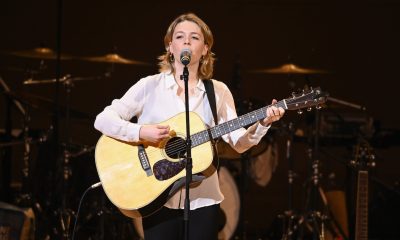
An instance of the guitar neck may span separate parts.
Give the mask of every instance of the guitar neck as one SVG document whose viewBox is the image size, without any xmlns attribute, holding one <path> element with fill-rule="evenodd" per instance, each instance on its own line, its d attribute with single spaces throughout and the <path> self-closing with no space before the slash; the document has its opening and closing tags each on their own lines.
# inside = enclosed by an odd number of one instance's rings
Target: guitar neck
<svg viewBox="0 0 400 240">
<path fill-rule="evenodd" d="M 270 105 L 253 111 L 231 120 L 215 126 L 209 129 L 196 133 L 191 136 L 192 142 L 193 147 L 200 145 L 211 140 L 212 139 L 216 139 L 226 134 L 236 130 L 242 127 L 244 127 L 254 123 L 266 117 L 266 110 Z M 274 105 L 281 108 L 287 109 L 286 100 L 281 100 Z"/>
<path fill-rule="evenodd" d="M 256 122 L 266 117 L 266 111 L 268 107 L 273 105 L 269 105 L 262 108 L 253 111 L 236 118 L 197 133 L 191 135 L 192 142 L 192 146 L 194 147 L 202 144 L 213 139 L 216 139 L 226 134 L 243 127 L 247 126 Z M 325 102 L 327 98 L 328 94 L 324 92 L 318 87 L 317 88 L 308 90 L 296 95 L 297 94 L 293 93 L 293 97 L 285 99 L 275 103 L 274 106 L 281 107 L 286 110 L 297 110 L 308 107 L 317 106 Z"/>
<path fill-rule="evenodd" d="M 358 173 L 357 193 L 356 214 L 355 239 L 358 240 L 367 240 L 368 238 L 368 171 L 362 170 L 361 172 L 361 169 Z"/>
</svg>

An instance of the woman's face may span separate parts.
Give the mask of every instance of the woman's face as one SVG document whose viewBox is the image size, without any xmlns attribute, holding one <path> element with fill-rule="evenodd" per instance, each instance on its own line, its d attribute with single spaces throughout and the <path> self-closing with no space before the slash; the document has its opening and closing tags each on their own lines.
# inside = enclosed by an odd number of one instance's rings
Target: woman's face
<svg viewBox="0 0 400 240">
<path fill-rule="evenodd" d="M 188 64 L 191 65 L 198 64 L 202 56 L 206 54 L 208 50 L 208 46 L 204 42 L 204 37 L 199 26 L 195 23 L 190 21 L 183 21 L 176 25 L 172 36 L 172 40 L 169 45 L 169 51 L 174 55 L 176 63 L 181 64 L 180 59 L 180 55 L 183 49 L 190 49 L 192 54 L 191 57 L 191 62 Z"/>
</svg>

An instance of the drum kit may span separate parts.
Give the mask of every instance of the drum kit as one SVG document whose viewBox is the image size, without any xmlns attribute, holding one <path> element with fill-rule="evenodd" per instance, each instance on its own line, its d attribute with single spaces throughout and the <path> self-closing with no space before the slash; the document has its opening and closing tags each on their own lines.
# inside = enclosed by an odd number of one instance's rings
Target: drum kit
<svg viewBox="0 0 400 240">
<path fill-rule="evenodd" d="M 61 83 L 66 86 L 67 100 L 65 105 L 55 105 L 57 101 L 25 92 L 11 91 L 0 77 L 4 90 L 4 94 L 19 107 L 28 120 L 28 112 L 23 109 L 27 106 L 33 109 L 55 114 L 66 119 L 68 129 L 69 118 L 92 119 L 90 115 L 70 107 L 70 94 L 72 84 L 79 81 L 99 80 L 111 76 L 109 75 L 90 77 L 73 77 L 68 74 L 59 78 L 37 79 L 29 78 L 24 81 L 23 85 L 35 85 Z M 224 222 L 219 233 L 219 239 L 230 239 L 236 236 L 244 236 L 245 232 L 243 214 L 244 207 L 243 190 L 243 182 L 238 187 L 228 168 L 223 166 L 219 171 L 221 190 L 225 196 L 225 200 L 221 204 Z M 9 52 L 5 54 L 18 57 L 45 60 L 77 60 L 98 63 L 133 65 L 149 65 L 144 62 L 123 57 L 119 54 L 113 53 L 98 56 L 84 57 L 77 57 L 65 54 L 58 55 L 52 49 L 41 47 L 30 50 Z M 272 153 L 277 153 L 276 146 L 264 140 L 243 154 L 238 153 L 221 140 L 218 146 L 218 154 L 221 159 L 242 159 L 241 173 L 246 175 L 248 171 L 246 162 L 250 159 L 261 158 L 260 163 L 275 157 Z M 54 212 L 58 212 L 56 221 L 60 221 L 62 227 L 55 227 L 50 234 L 41 236 L 46 237 L 52 234 L 58 235 L 58 237 L 68 239 L 70 231 L 70 224 L 74 214 L 69 208 L 67 202 L 66 189 L 63 189 L 62 209 L 53 209 Z M 325 74 L 329 71 L 317 69 L 309 69 L 300 67 L 292 63 L 288 63 L 275 68 L 258 69 L 253 71 L 257 73 L 274 74 L 301 75 Z M 69 151 L 68 141 L 65 147 L 60 165 L 64 172 L 61 186 L 67 186 L 71 176 L 70 159 L 91 152 L 95 148 L 85 146 L 73 153 Z M 27 120 L 23 128 L 25 132 L 23 141 L 0 143 L 0 149 L 11 145 L 26 144 L 25 155 L 29 156 L 29 145 L 35 142 L 49 141 L 47 136 L 42 136 L 37 139 L 32 139 L 29 135 L 29 121 Z M 291 239 L 290 235 L 293 230 L 293 221 L 297 216 L 292 215 L 293 210 L 290 204 L 289 209 L 285 213 L 286 222 L 292 221 L 283 232 L 283 239 Z M 29 182 L 37 175 L 32 177 L 28 158 L 24 163 L 24 182 Z M 35 199 L 28 188 L 23 194 L 28 206 L 40 203 L 34 203 Z M 318 189 L 318 162 L 314 162 L 314 171 L 313 178 Z M 289 189 L 293 183 L 293 169 L 288 169 L 288 176 Z M 139 235 L 143 234 L 140 223 L 135 221 L 135 227 Z M 320 218 L 320 222 L 324 221 L 317 211 L 313 211 L 311 216 Z M 286 158 L 291 161 L 289 153 Z M 268 175 L 272 175 L 270 167 Z M 246 176 L 242 176 L 240 180 L 244 180 Z M 268 183 L 270 177 L 265 181 Z M 241 233 L 237 231 L 238 226 Z M 54 113 L 56 107 L 58 110 Z"/>
<path fill-rule="evenodd" d="M 116 53 L 111 53 L 99 56 L 79 57 L 66 54 L 60 54 L 49 48 L 39 47 L 28 50 L 6 52 L 2 54 L 25 59 L 35 59 L 40 60 L 40 69 L 36 71 L 25 70 L 31 77 L 21 83 L 26 86 L 35 85 L 63 84 L 65 88 L 65 104 L 61 105 L 57 95 L 55 100 L 31 93 L 27 91 L 13 91 L 2 77 L 0 81 L 7 104 L 5 120 L 6 124 L 4 140 L 0 144 L 0 151 L 4 153 L 5 158 L 1 170 L 8 179 L 2 178 L 4 188 L 0 190 L 8 195 L 11 191 L 11 156 L 12 146 L 24 145 L 24 159 L 22 165 L 22 188 L 16 190 L 18 194 L 15 201 L 17 205 L 34 209 L 41 216 L 37 218 L 39 222 L 37 230 L 42 232 L 37 234 L 39 238 L 45 239 L 52 237 L 63 239 L 69 239 L 71 230 L 71 221 L 74 217 L 74 213 L 71 209 L 71 196 L 68 196 L 72 173 L 71 160 L 94 151 L 94 147 L 80 145 L 76 147 L 70 143 L 69 136 L 65 136 L 66 143 L 61 144 L 57 136 L 57 122 L 53 122 L 44 133 L 37 136 L 31 136 L 31 113 L 39 114 L 40 122 L 44 114 L 46 119 L 50 114 L 52 117 L 50 122 L 61 119 L 65 121 L 65 135 L 70 133 L 70 119 L 92 120 L 93 116 L 84 112 L 73 109 L 70 105 L 72 85 L 80 81 L 101 80 L 111 76 L 111 71 L 101 76 L 85 77 L 79 77 L 68 74 L 57 78 L 35 79 L 31 76 L 41 72 L 46 69 L 44 61 L 53 61 L 58 60 L 65 61 L 75 60 L 96 63 L 105 63 L 114 66 L 115 64 L 144 66 L 150 64 L 140 61 L 126 58 Z M 41 163 L 39 159 L 30 159 L 32 155 L 31 150 L 33 144 L 44 146 L 54 140 L 56 146 L 44 151 L 46 156 L 57 159 L 55 166 L 50 167 L 48 163 Z M 22 139 L 14 140 L 11 135 L 12 123 L 11 105 L 15 105 L 23 117 Z M 52 186 L 39 189 L 34 189 L 33 182 L 43 182 L 43 180 L 50 182 Z M 60 191 L 60 186 L 62 194 L 52 194 L 52 191 Z M 49 229 L 43 229 L 42 224 L 47 224 Z M 44 209 L 48 209 L 48 213 L 43 213 Z M 43 189 L 50 190 L 43 193 Z M 48 152 L 55 151 L 53 155 Z M 60 175 L 53 172 L 59 171 Z M 47 195 L 40 197 L 36 195 Z M 47 169 L 39 169 L 43 167 Z"/>
<path fill-rule="evenodd" d="M 332 140 L 329 135 L 333 130 L 336 135 L 344 136 L 337 132 L 343 125 L 347 123 L 347 119 L 342 119 L 341 126 L 332 126 L 326 120 L 328 111 L 313 111 L 315 112 L 307 113 L 305 126 L 296 127 L 294 121 L 287 124 L 281 120 L 281 125 L 279 128 L 279 135 L 286 139 L 286 151 L 285 158 L 288 164 L 287 175 L 287 192 L 288 204 L 286 210 L 275 218 L 279 223 L 278 230 L 273 228 L 269 234 L 276 234 L 270 239 L 335 239 L 337 238 L 348 239 L 349 233 L 347 225 L 343 224 L 343 219 L 337 219 L 338 212 L 343 213 L 345 206 L 345 202 L 337 203 L 343 207 L 340 209 L 332 210 L 330 196 L 330 192 L 325 192 L 321 183 L 322 179 L 321 164 L 320 145 Z M 305 204 L 300 211 L 296 207 L 297 199 L 294 199 L 294 189 L 298 175 L 296 173 L 294 168 L 293 149 L 293 144 L 297 141 L 307 144 L 306 159 L 308 163 L 308 174 L 306 177 L 306 181 L 302 186 L 305 188 L 304 195 Z M 325 70 L 301 67 L 293 63 L 289 63 L 276 67 L 251 70 L 252 73 L 273 74 L 287 75 L 289 80 L 293 80 L 292 76 L 304 77 L 305 84 L 304 89 L 310 87 L 310 76 L 331 73 Z M 270 175 L 273 171 L 275 167 L 273 159 L 277 156 L 270 153 L 271 141 L 266 148 L 261 145 L 249 150 L 244 156 L 240 154 L 232 154 L 229 148 L 222 146 L 221 150 L 222 156 L 226 156 L 238 159 L 247 157 L 246 162 L 251 158 L 254 164 L 255 155 L 263 156 L 262 162 L 271 170 L 264 176 L 268 183 Z M 366 108 L 360 105 L 332 97 L 327 97 L 331 104 L 323 106 L 329 110 L 335 103 L 340 110 L 349 109 L 353 112 L 362 114 L 364 117 L 356 127 L 370 132 L 371 128 L 369 119 L 365 118 L 365 112 Z M 235 233 L 235 239 L 246 239 L 246 229 L 247 219 L 243 219 L 243 209 L 247 205 L 242 201 L 243 197 L 240 198 L 241 213 L 239 217 L 238 228 Z M 351 144 L 355 144 L 358 136 L 353 131 Z M 248 172 L 246 165 L 242 163 L 242 171 Z M 233 83 L 239 85 L 235 78 Z M 363 136 L 368 135 L 368 133 L 362 132 Z M 342 111 L 335 116 L 341 116 Z M 241 181 L 240 188 L 244 187 Z M 263 168 L 258 165 L 256 169 Z M 345 193 L 338 191 L 339 195 Z M 294 84 L 288 84 L 293 88 Z M 243 194 L 241 189 L 239 196 Z M 242 181 L 245 176 L 241 176 Z"/>
</svg>

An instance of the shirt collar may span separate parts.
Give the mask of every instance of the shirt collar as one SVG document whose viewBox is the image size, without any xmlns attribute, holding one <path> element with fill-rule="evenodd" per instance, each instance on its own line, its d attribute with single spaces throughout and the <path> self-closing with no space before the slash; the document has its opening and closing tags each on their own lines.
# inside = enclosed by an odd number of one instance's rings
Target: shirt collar
<svg viewBox="0 0 400 240">
<path fill-rule="evenodd" d="M 167 72 L 166 74 L 165 72 L 165 86 L 168 90 L 168 88 L 172 88 L 174 86 L 178 84 L 175 81 L 173 74 L 171 72 Z"/>
<path fill-rule="evenodd" d="M 167 72 L 166 74 L 165 72 L 165 79 L 166 77 L 165 85 L 166 89 L 171 88 L 175 86 L 177 87 L 177 84 L 173 75 L 171 72 Z M 202 91 L 205 92 L 205 87 L 203 81 L 203 80 L 200 79 L 198 82 L 196 87 L 197 89 Z"/>
</svg>

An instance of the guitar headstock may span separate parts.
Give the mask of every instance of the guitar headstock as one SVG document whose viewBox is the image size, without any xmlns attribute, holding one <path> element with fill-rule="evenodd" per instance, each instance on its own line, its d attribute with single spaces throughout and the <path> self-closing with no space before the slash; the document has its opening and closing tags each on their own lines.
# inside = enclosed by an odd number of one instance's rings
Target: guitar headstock
<svg viewBox="0 0 400 240">
<path fill-rule="evenodd" d="M 375 167 L 376 163 L 375 162 L 375 155 L 372 148 L 369 143 L 365 141 L 365 142 L 358 143 L 354 148 L 354 157 L 355 158 L 350 161 L 350 165 L 355 168 L 361 170 L 365 170 L 372 167 Z"/>
<path fill-rule="evenodd" d="M 315 106 L 318 110 L 322 104 L 326 102 L 329 95 L 327 92 L 323 92 L 319 87 L 315 88 L 311 88 L 303 91 L 299 93 L 293 93 L 291 98 L 289 98 L 285 99 L 287 107 L 287 110 L 299 110 L 304 108 L 308 108 L 308 110 L 312 110 L 310 109 Z"/>
</svg>

